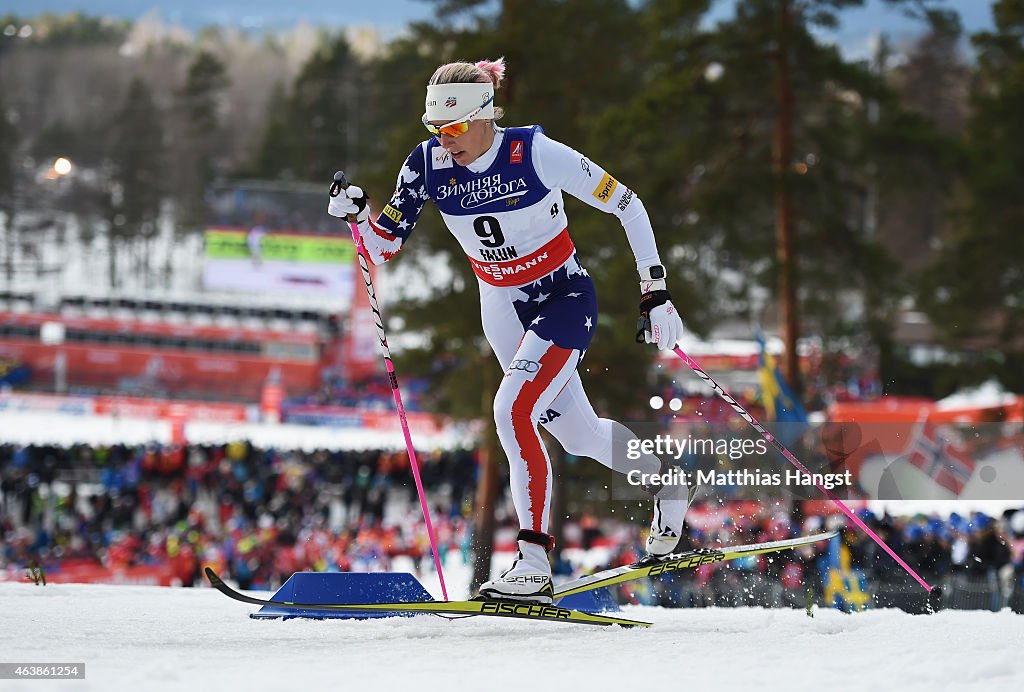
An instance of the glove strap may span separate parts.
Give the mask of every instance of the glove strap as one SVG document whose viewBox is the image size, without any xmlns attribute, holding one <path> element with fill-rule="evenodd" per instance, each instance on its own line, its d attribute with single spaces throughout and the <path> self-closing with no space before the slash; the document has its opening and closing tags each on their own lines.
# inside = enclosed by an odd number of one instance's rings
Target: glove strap
<svg viewBox="0 0 1024 692">
<path fill-rule="evenodd" d="M 667 290 L 653 290 L 642 295 L 640 303 L 640 316 L 637 323 L 636 343 L 645 343 L 645 332 L 651 332 L 650 311 L 659 306 L 663 305 L 671 300 L 671 296 Z"/>
</svg>

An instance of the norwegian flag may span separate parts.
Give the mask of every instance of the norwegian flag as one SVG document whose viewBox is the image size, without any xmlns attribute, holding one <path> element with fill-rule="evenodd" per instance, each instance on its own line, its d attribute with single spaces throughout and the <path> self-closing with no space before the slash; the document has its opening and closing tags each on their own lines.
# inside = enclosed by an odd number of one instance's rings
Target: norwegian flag
<svg viewBox="0 0 1024 692">
<path fill-rule="evenodd" d="M 909 462 L 932 478 L 939 485 L 958 495 L 962 490 L 973 474 L 975 462 L 964 450 L 953 443 L 941 437 L 936 426 L 928 423 L 919 426 L 915 437 L 910 446 Z"/>
</svg>

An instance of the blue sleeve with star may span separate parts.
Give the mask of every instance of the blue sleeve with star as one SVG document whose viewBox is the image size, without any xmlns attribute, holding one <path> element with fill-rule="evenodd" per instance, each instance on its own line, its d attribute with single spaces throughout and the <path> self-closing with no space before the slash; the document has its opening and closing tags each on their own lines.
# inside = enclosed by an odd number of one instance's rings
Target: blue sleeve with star
<svg viewBox="0 0 1024 692">
<path fill-rule="evenodd" d="M 418 145 L 408 156 L 399 173 L 394 193 L 378 217 L 378 224 L 396 236 L 405 238 L 409 236 L 429 196 L 426 188 L 424 172 L 425 165 L 423 147 Z"/>
<path fill-rule="evenodd" d="M 422 144 L 409 155 L 400 172 L 394 193 L 377 217 L 370 220 L 365 230 L 361 229 L 364 245 L 374 264 L 380 264 L 393 258 L 399 252 L 411 233 L 426 201 L 429 197 L 425 182 L 425 159 Z"/>
</svg>

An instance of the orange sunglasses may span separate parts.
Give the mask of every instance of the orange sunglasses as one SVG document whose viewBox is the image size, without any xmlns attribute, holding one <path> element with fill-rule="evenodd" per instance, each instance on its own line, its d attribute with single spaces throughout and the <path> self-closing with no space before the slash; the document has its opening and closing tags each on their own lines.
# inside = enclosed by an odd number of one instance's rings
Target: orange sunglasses
<svg viewBox="0 0 1024 692">
<path fill-rule="evenodd" d="M 436 136 L 447 135 L 454 138 L 460 136 L 468 131 L 470 122 L 489 104 L 493 101 L 494 97 L 492 95 L 480 106 L 462 118 L 439 126 L 434 125 L 427 120 L 426 114 L 423 115 L 422 120 L 423 125 L 431 134 Z"/>
</svg>

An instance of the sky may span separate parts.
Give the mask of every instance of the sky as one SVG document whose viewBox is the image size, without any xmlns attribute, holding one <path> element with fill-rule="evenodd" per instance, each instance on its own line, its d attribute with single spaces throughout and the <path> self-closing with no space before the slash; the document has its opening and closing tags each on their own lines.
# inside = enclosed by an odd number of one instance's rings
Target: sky
<svg viewBox="0 0 1024 692">
<path fill-rule="evenodd" d="M 395 33 L 408 22 L 431 19 L 433 4 L 428 0 L 304 0 L 300 2 L 283 2 L 279 0 L 5 0 L 3 11 L 28 16 L 44 12 L 63 12 L 79 11 L 94 15 L 128 18 L 136 18 L 156 9 L 164 20 L 194 29 L 210 24 L 235 25 L 259 31 L 288 28 L 301 20 L 333 26 L 374 24 L 386 35 Z M 901 16 L 900 12 L 886 7 L 882 0 L 868 0 L 864 8 L 842 12 L 842 26 L 834 39 L 843 46 L 844 52 L 859 57 L 866 52 L 871 36 L 884 31 L 896 39 L 917 33 L 919 25 Z M 991 3 L 987 0 L 948 0 L 946 5 L 958 11 L 968 33 L 991 27 Z M 719 0 L 711 16 L 722 17 L 730 14 L 735 0 Z"/>
<path fill-rule="evenodd" d="M 283 2 L 279 0 L 5 0 L 5 10 L 21 15 L 29 16 L 45 12 L 63 13 L 77 11 L 93 15 L 127 18 L 137 18 L 155 9 L 165 21 L 182 24 L 190 30 L 212 24 L 240 26 L 256 30 L 287 28 L 302 20 L 334 26 L 374 24 L 389 32 L 412 21 L 429 19 L 432 15 L 432 4 L 425 0 L 303 0 L 299 2 Z"/>
</svg>

